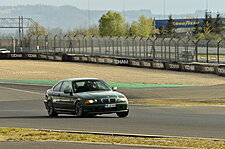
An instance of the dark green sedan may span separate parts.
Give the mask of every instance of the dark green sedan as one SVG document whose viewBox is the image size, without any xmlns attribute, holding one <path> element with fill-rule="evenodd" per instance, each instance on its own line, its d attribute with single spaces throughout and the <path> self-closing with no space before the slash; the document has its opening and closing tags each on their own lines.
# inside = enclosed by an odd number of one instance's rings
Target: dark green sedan
<svg viewBox="0 0 225 149">
<path fill-rule="evenodd" d="M 103 81 L 95 78 L 76 78 L 72 79 L 68 79 L 60 81 L 54 85 L 51 89 L 47 90 L 44 102 L 49 116 L 54 117 L 58 116 L 58 114 L 73 114 L 79 117 L 90 116 L 94 116 L 100 114 L 107 114 L 116 113 L 120 117 L 125 117 L 129 115 L 128 102 L 126 96 L 116 91 L 117 87 L 112 88 Z"/>
</svg>

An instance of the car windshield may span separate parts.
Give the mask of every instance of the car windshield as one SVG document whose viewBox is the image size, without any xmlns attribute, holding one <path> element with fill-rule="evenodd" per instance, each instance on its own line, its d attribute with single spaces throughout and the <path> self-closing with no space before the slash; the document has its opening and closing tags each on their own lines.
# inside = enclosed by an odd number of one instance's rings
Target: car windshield
<svg viewBox="0 0 225 149">
<path fill-rule="evenodd" d="M 94 91 L 98 91 L 102 90 L 106 91 L 110 91 L 112 89 L 109 86 L 102 81 L 98 80 L 84 80 L 82 81 L 74 81 L 73 84 L 73 88 L 75 92 L 81 92 Z"/>
</svg>

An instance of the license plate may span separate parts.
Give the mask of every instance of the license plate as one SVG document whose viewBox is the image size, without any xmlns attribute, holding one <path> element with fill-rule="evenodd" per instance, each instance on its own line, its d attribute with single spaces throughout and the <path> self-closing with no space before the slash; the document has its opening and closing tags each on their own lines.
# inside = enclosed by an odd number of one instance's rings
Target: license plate
<svg viewBox="0 0 225 149">
<path fill-rule="evenodd" d="M 104 108 L 115 108 L 116 106 L 116 104 L 106 104 L 105 103 Z"/>
</svg>

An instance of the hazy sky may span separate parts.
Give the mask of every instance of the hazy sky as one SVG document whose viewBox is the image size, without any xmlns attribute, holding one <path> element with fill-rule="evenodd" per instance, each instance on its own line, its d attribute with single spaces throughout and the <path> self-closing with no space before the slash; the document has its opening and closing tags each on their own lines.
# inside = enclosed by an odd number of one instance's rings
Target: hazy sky
<svg viewBox="0 0 225 149">
<path fill-rule="evenodd" d="M 0 0 L 0 5 L 4 6 L 7 5 L 7 6 L 14 5 L 25 5 L 30 4 L 28 5 L 38 4 L 55 5 L 59 6 L 66 5 L 72 5 L 82 9 L 88 9 L 88 1 L 90 1 L 90 9 L 98 10 L 96 9 L 105 10 L 123 10 L 124 6 L 124 1 L 125 1 L 125 9 L 128 10 L 146 9 L 150 9 L 154 14 L 162 14 L 164 13 L 163 4 L 164 6 L 164 1 L 166 2 L 166 13 L 169 14 L 181 14 L 193 13 L 197 10 L 205 10 L 207 7 L 207 1 L 208 1 L 208 8 L 213 12 L 223 12 L 225 11 L 224 6 L 225 8 L 225 0 L 5 0 Z"/>
</svg>

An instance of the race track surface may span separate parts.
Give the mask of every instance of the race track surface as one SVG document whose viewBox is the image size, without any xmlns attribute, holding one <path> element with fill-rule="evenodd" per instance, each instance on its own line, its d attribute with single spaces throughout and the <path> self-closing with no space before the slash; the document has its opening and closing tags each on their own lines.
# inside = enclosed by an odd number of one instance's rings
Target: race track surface
<svg viewBox="0 0 225 149">
<path fill-rule="evenodd" d="M 103 115 L 92 118 L 79 118 L 69 115 L 61 115 L 57 118 L 49 118 L 43 104 L 44 94 L 44 91 L 50 87 L 26 85 L 16 85 L 0 84 L 0 127 L 10 127 L 33 128 L 58 129 L 63 130 L 91 131 L 98 132 L 105 132 L 128 133 L 138 134 L 157 135 L 175 136 L 194 137 L 219 138 L 225 139 L 225 134 L 223 130 L 225 130 L 225 107 L 220 106 L 193 106 L 189 107 L 175 106 L 146 106 L 130 105 L 130 109 L 131 111 L 129 117 L 125 118 L 118 118 L 115 114 Z M 136 90 L 137 94 L 133 95 L 134 90 L 122 89 L 121 92 L 127 92 L 128 96 L 135 98 L 139 95 L 143 98 L 159 98 L 172 97 L 176 95 L 180 97 L 186 97 L 188 96 L 182 95 L 182 90 L 186 93 L 190 93 L 188 97 L 192 97 L 202 95 L 204 97 L 208 89 L 208 96 L 224 97 L 223 89 L 223 85 L 218 86 L 190 88 L 148 89 L 145 92 L 142 90 Z M 159 96 L 158 93 L 165 93 L 163 94 Z M 139 92 L 144 92 L 142 96 Z M 178 90 L 180 94 L 177 94 Z"/>
</svg>

